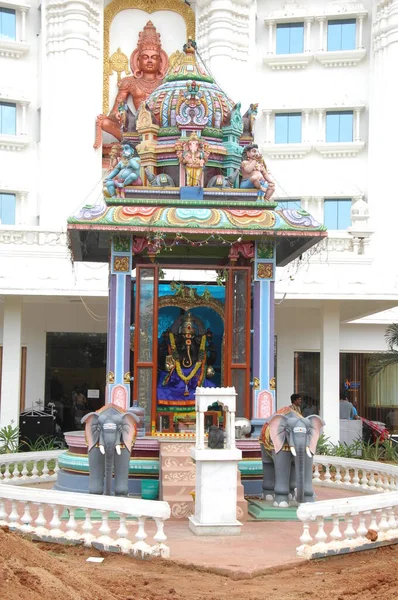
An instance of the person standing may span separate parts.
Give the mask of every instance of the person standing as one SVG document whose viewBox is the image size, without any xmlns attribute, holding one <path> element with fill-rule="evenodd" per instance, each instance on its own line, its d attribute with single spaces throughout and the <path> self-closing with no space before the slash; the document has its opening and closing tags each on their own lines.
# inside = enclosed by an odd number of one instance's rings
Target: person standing
<svg viewBox="0 0 398 600">
<path fill-rule="evenodd" d="M 350 420 L 354 418 L 354 408 L 351 402 L 349 401 L 347 396 L 345 392 L 344 391 L 341 395 L 340 400 L 340 410 L 339 408 L 340 415 L 340 419 L 345 420 Z"/>
<path fill-rule="evenodd" d="M 300 394 L 291 394 L 290 401 L 291 399 L 291 404 L 290 408 L 295 411 L 299 413 L 301 416 L 301 409 L 302 399 Z"/>
</svg>

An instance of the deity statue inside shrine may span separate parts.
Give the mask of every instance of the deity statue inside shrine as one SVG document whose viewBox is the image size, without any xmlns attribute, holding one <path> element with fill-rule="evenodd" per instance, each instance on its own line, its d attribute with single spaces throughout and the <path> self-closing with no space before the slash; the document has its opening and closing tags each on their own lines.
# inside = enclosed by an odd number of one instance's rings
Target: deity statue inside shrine
<svg viewBox="0 0 398 600">
<path fill-rule="evenodd" d="M 208 160 L 210 153 L 209 144 L 198 137 L 196 133 L 192 133 L 188 139 L 184 142 L 180 141 L 176 143 L 176 153 L 179 159 L 180 164 L 184 166 L 186 175 L 185 182 L 186 186 L 190 187 L 203 186 L 203 169 Z"/>
<path fill-rule="evenodd" d="M 120 141 L 122 130 L 135 130 L 135 117 L 127 103 L 131 96 L 134 108 L 137 112 L 141 103 L 146 100 L 153 91 L 161 84 L 167 70 L 169 62 L 167 54 L 162 48 L 159 34 L 151 21 L 148 21 L 143 30 L 139 35 L 137 47 L 133 52 L 130 58 L 130 64 L 133 75 L 122 78 L 118 85 L 118 92 L 113 107 L 108 116 L 102 114 L 97 117 L 96 126 L 96 138 L 94 147 L 98 148 L 101 144 L 101 130 L 110 134 Z"/>
<path fill-rule="evenodd" d="M 269 175 L 263 158 L 258 149 L 258 144 L 252 144 L 245 147 L 242 154 L 241 170 L 242 178 L 240 188 L 247 189 L 257 189 L 265 194 L 264 198 L 267 202 L 271 197 L 275 190 L 275 184 Z"/>
<path fill-rule="evenodd" d="M 213 365 L 216 359 L 216 353 L 212 340 L 212 332 L 204 330 L 203 322 L 188 311 L 176 320 L 171 327 L 162 334 L 162 341 L 159 345 L 159 364 L 160 370 L 157 389 L 157 401 L 159 406 L 193 406 L 195 402 L 195 391 L 197 386 L 208 387 L 216 387 L 209 379 L 215 375 Z"/>
</svg>

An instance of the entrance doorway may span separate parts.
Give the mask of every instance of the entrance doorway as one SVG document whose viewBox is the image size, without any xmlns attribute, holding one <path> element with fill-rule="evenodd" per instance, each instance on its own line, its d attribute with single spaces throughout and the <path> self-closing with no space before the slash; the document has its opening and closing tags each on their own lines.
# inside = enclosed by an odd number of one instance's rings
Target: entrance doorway
<svg viewBox="0 0 398 600">
<path fill-rule="evenodd" d="M 69 333 L 55 332 L 47 333 L 46 350 L 46 372 L 45 399 L 46 405 L 53 403 L 57 412 L 57 422 L 63 432 L 84 428 L 79 421 L 88 412 L 98 410 L 105 403 L 106 349 L 106 334 L 90 333 Z"/>
<path fill-rule="evenodd" d="M 250 417 L 250 373 L 251 267 L 224 267 L 222 273 L 206 266 L 191 267 L 187 269 L 146 264 L 137 266 L 135 282 L 133 286 L 132 319 L 131 369 L 133 373 L 132 398 L 145 412 L 145 427 L 147 433 L 181 431 L 185 426 L 192 431 L 194 427 L 195 390 L 197 386 L 213 387 L 234 385 L 237 391 L 237 415 Z M 218 407 L 208 407 L 213 414 L 208 422 L 218 422 Z"/>
</svg>

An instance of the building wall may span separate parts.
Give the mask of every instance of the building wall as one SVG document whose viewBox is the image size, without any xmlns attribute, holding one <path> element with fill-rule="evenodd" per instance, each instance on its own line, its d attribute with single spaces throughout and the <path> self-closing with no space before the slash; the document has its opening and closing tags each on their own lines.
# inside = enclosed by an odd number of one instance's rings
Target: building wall
<svg viewBox="0 0 398 600">
<path fill-rule="evenodd" d="M 319 308 L 284 308 L 283 303 L 276 307 L 275 315 L 276 319 L 275 328 L 277 339 L 277 385 L 278 391 L 277 395 L 278 407 L 289 404 L 289 397 L 293 393 L 294 377 L 294 353 L 299 351 L 320 352 L 321 344 L 321 314 Z M 386 347 L 384 337 L 385 325 L 340 324 L 340 352 L 370 352 L 385 351 Z"/>
<path fill-rule="evenodd" d="M 92 310 L 96 318 L 89 315 L 82 302 L 73 298 L 62 301 L 52 301 L 48 298 L 42 297 L 30 302 L 28 298 L 23 305 L 22 320 L 22 336 L 21 345 L 27 347 L 26 380 L 26 400 L 25 404 L 27 408 L 33 406 L 39 400 L 44 400 L 46 356 L 46 332 L 98 333 L 106 333 L 107 313 L 107 298 L 99 299 L 85 298 L 85 302 L 89 310 Z M 2 307 L 0 304 L 0 322 L 4 321 Z M 2 328 L 0 328 L 0 346 L 2 343 Z"/>
</svg>

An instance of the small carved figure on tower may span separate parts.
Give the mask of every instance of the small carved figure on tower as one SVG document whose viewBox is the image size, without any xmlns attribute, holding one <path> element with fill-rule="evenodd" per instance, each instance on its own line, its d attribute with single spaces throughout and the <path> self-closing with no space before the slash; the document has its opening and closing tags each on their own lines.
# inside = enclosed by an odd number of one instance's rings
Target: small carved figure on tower
<svg viewBox="0 0 398 600">
<path fill-rule="evenodd" d="M 141 163 L 140 159 L 133 148 L 128 144 L 123 145 L 121 160 L 106 178 L 104 182 L 108 193 L 110 197 L 125 197 L 125 187 L 129 185 L 142 185 L 142 182 L 140 178 L 140 169 Z"/>
<path fill-rule="evenodd" d="M 240 188 L 246 189 L 250 189 L 254 188 L 265 194 L 264 200 L 269 201 L 275 190 L 275 184 L 270 177 L 267 171 L 266 165 L 263 158 L 258 149 L 258 144 L 253 144 L 245 147 L 242 154 L 242 159 L 241 168 L 242 178 Z"/>
<path fill-rule="evenodd" d="M 209 157 L 210 153 L 209 145 L 198 137 L 196 133 L 192 133 L 186 142 L 176 142 L 176 153 L 181 164 L 184 165 L 186 174 L 186 186 L 192 187 L 201 186 L 203 185 L 203 169 Z"/>
</svg>

